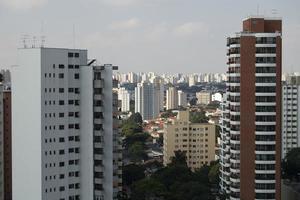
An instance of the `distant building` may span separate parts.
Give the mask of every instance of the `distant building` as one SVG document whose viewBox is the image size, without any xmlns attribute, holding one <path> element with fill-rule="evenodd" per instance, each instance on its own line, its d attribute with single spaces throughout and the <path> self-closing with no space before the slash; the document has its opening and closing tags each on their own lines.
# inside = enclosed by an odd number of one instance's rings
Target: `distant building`
<svg viewBox="0 0 300 200">
<path fill-rule="evenodd" d="M 196 95 L 197 100 L 197 104 L 206 105 L 210 103 L 211 103 L 212 99 L 211 94 L 211 92 L 207 91 L 200 91 L 202 92 L 197 92 Z"/>
<path fill-rule="evenodd" d="M 294 148 L 300 147 L 300 76 L 291 75 L 287 77 L 287 81 L 282 85 L 282 160 L 290 150 Z"/>
<path fill-rule="evenodd" d="M 151 81 L 153 85 L 153 99 L 154 97 L 153 106 L 153 115 L 155 119 L 158 115 L 159 115 L 160 111 L 163 111 L 164 101 L 164 86 L 162 78 L 161 78 L 157 76 L 153 76 L 151 79 Z"/>
<path fill-rule="evenodd" d="M 185 107 L 187 107 L 187 94 L 184 92 L 180 90 L 178 92 L 178 106 Z"/>
<path fill-rule="evenodd" d="M 154 118 L 158 116 L 154 116 L 154 88 L 152 83 L 148 82 L 141 82 L 143 83 L 138 83 L 136 88 L 135 89 L 135 112 L 139 112 L 141 115 L 143 120 L 148 120 Z"/>
<path fill-rule="evenodd" d="M 121 102 L 121 111 L 124 112 L 129 112 L 130 110 L 130 93 L 126 89 L 122 87 L 123 88 L 119 88 L 118 91 L 118 98 Z"/>
<path fill-rule="evenodd" d="M 170 164 L 170 160 L 174 155 L 174 151 L 182 151 L 186 153 L 187 161 L 188 166 L 193 170 L 200 168 L 205 164 L 209 165 L 211 161 L 214 161 L 215 155 L 215 125 L 204 123 L 206 124 L 198 123 L 191 123 L 189 120 L 189 111 L 179 111 L 176 119 L 172 119 L 172 120 L 164 124 L 164 157 L 163 161 L 164 165 Z"/>
<path fill-rule="evenodd" d="M 166 92 L 166 110 L 173 109 L 177 109 L 178 107 L 178 92 L 176 88 L 174 87 L 169 87 L 167 91 Z"/>
<path fill-rule="evenodd" d="M 211 97 L 212 102 L 213 101 L 216 101 L 221 102 L 222 100 L 222 94 L 218 92 L 217 93 L 213 93 Z"/>
</svg>

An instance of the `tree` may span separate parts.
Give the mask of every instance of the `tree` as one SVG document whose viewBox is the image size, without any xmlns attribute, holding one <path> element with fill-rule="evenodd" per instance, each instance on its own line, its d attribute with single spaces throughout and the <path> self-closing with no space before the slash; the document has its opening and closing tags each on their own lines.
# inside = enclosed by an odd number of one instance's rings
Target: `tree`
<svg viewBox="0 0 300 200">
<path fill-rule="evenodd" d="M 283 162 L 283 177 L 286 178 L 291 179 L 295 179 L 298 181 L 299 181 L 300 169 L 300 148 L 294 148 L 288 152 L 286 157 Z"/>
<path fill-rule="evenodd" d="M 214 162 L 212 162 L 210 166 L 210 169 L 208 175 L 209 181 L 210 183 L 215 185 L 218 184 L 219 180 L 219 173 L 220 165 L 218 161 Z"/>
<path fill-rule="evenodd" d="M 186 159 L 186 152 L 179 150 L 178 151 L 174 151 L 174 157 L 169 158 L 171 159 L 171 161 L 170 165 L 182 165 L 187 166 Z"/>
<path fill-rule="evenodd" d="M 155 179 L 151 178 L 146 178 L 144 179 L 139 181 L 133 184 L 132 190 L 132 194 L 131 199 L 134 200 L 150 200 L 154 199 L 158 200 L 159 199 L 163 199 L 164 193 L 165 195 L 166 190 L 165 186 L 160 182 Z"/>
<path fill-rule="evenodd" d="M 133 113 L 129 118 L 128 120 L 138 124 L 142 124 L 143 122 L 141 114 L 137 112 L 138 113 Z"/>
<path fill-rule="evenodd" d="M 133 134 L 142 132 L 143 130 L 142 125 L 140 124 L 138 124 L 130 120 L 125 120 L 122 125 L 121 130 L 122 128 L 122 135 L 127 136 L 133 135 Z"/>
<path fill-rule="evenodd" d="M 123 183 L 128 186 L 135 182 L 144 178 L 145 178 L 145 173 L 144 175 L 145 168 L 143 166 L 134 164 L 130 164 L 123 167 Z"/>
<path fill-rule="evenodd" d="M 190 119 L 191 123 L 208 123 L 208 119 L 209 121 L 208 117 L 205 116 L 205 111 L 202 111 L 198 112 L 190 112 Z"/>
<path fill-rule="evenodd" d="M 140 161 L 146 158 L 147 156 L 145 152 L 145 148 L 143 143 L 141 142 L 137 142 L 133 143 L 128 149 L 129 153 L 129 155 L 131 159 L 132 160 L 136 162 Z"/>
<path fill-rule="evenodd" d="M 177 116 L 177 113 L 172 112 L 172 110 L 168 110 L 166 111 L 160 115 L 162 119 L 163 118 L 168 118 Z"/>
<path fill-rule="evenodd" d="M 124 144 L 126 148 L 128 148 L 132 145 L 137 142 L 140 142 L 144 144 L 150 136 L 148 133 L 132 133 L 134 134 L 127 135 L 127 136 L 124 141 Z"/>
</svg>

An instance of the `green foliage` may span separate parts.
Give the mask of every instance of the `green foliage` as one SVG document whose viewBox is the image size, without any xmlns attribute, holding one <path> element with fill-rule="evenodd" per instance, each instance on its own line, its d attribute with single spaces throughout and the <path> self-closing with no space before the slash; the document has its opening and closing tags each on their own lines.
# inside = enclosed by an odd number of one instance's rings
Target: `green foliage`
<svg viewBox="0 0 300 200">
<path fill-rule="evenodd" d="M 152 178 L 147 178 L 142 180 L 141 180 L 133 184 L 133 187 L 131 199 L 134 200 L 149 200 L 154 198 L 157 199 L 162 198 L 163 200 L 164 193 L 166 190 L 164 185 L 159 182 L 159 181 Z"/>
<path fill-rule="evenodd" d="M 208 119 L 209 121 L 208 117 L 205 116 L 205 111 L 202 111 L 198 112 L 190 112 L 190 122 L 193 123 L 208 123 Z"/>
<path fill-rule="evenodd" d="M 129 118 L 128 120 L 138 124 L 142 124 L 143 122 L 141 114 L 137 112 L 138 113 L 133 113 Z"/>
<path fill-rule="evenodd" d="M 212 184 L 218 184 L 219 182 L 219 173 L 220 165 L 218 161 L 217 162 L 211 163 L 211 166 L 208 174 L 209 182 Z"/>
<path fill-rule="evenodd" d="M 135 182 L 144 178 L 145 178 L 145 173 L 144 175 L 145 167 L 142 167 L 144 166 L 133 164 L 129 164 L 131 165 L 124 166 L 123 169 L 123 183 L 128 186 Z"/>
<path fill-rule="evenodd" d="M 214 102 L 209 103 L 211 104 L 206 105 L 206 109 L 210 109 L 215 110 L 218 108 L 219 108 L 220 104 L 218 101 L 214 101 Z"/>
<path fill-rule="evenodd" d="M 132 145 L 137 142 L 140 142 L 144 144 L 150 136 L 148 133 L 134 133 L 130 135 L 129 135 L 125 138 L 124 143 L 123 143 L 126 148 L 128 148 Z"/>
<path fill-rule="evenodd" d="M 141 142 L 136 142 L 134 143 L 130 146 L 129 146 L 128 150 L 130 158 L 135 162 L 138 162 L 146 158 L 147 158 L 147 156 L 145 152 L 145 147 L 143 143 Z"/>
<path fill-rule="evenodd" d="M 283 171 L 283 177 L 286 178 L 291 179 L 295 179 L 298 181 L 299 181 L 300 169 L 300 148 L 294 148 L 288 152 L 286 157 L 284 161 L 283 162 L 283 167 L 282 165 Z"/>
<path fill-rule="evenodd" d="M 129 136 L 143 131 L 142 125 L 140 124 L 138 124 L 132 121 L 126 120 L 125 120 L 122 125 L 122 135 L 125 136 Z"/>
<path fill-rule="evenodd" d="M 215 183 L 218 172 L 219 166 L 218 162 L 213 162 L 211 166 L 204 166 L 200 169 L 193 173 L 187 166 L 186 161 L 186 157 L 185 152 L 177 151 L 172 159 L 170 164 L 154 173 L 151 177 L 146 178 L 133 184 L 132 185 L 132 200 L 148 200 L 152 199 L 173 200 L 182 200 L 186 199 L 197 200 L 207 200 L 212 199 L 211 186 Z"/>
<path fill-rule="evenodd" d="M 172 110 L 168 110 L 166 111 L 162 113 L 161 113 L 160 117 L 161 115 L 161 118 L 168 118 L 177 116 L 177 113 L 172 112 Z"/>
</svg>

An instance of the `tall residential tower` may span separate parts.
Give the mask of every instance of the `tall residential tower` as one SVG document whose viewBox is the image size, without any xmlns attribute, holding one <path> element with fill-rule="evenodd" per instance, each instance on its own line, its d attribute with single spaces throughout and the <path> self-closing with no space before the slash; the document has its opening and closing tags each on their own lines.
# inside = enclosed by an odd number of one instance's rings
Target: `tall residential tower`
<svg viewBox="0 0 300 200">
<path fill-rule="evenodd" d="M 264 199 L 280 200 L 281 187 L 280 184 L 281 178 L 280 174 L 281 152 L 281 43 L 282 21 L 279 19 L 272 19 L 260 17 L 251 17 L 243 21 L 243 31 L 235 34 L 227 40 L 228 54 L 228 71 L 227 94 L 227 104 L 222 104 L 229 110 L 225 111 L 225 126 L 222 131 L 222 152 L 229 150 L 230 154 L 225 154 L 225 157 L 221 155 L 221 188 L 224 192 L 228 192 L 231 200 L 253 200 Z M 229 170 L 226 166 L 230 165 Z"/>
<path fill-rule="evenodd" d="M 52 199 L 57 200 L 74 200 L 83 199 L 106 200 L 116 199 L 117 194 L 121 189 L 121 147 L 118 135 L 117 106 L 117 97 L 113 92 L 112 70 L 117 68 L 111 65 L 93 66 L 87 63 L 87 50 L 48 48 L 27 48 L 19 50 L 19 65 L 13 68 L 12 83 L 13 87 L 12 94 L 12 162 L 13 174 L 12 178 L 13 200 L 19 200 L 23 199 L 40 200 Z"/>
</svg>

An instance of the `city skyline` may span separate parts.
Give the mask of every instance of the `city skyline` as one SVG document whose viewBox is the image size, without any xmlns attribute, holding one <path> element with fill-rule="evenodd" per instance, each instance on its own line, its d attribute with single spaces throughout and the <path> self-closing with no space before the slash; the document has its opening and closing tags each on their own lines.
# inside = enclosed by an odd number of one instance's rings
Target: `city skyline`
<svg viewBox="0 0 300 200">
<path fill-rule="evenodd" d="M 283 36 L 283 72 L 292 72 L 298 68 L 297 57 L 296 53 L 300 51 L 300 42 L 296 39 L 300 32 L 298 9 L 300 2 L 294 0 L 284 1 L 265 1 L 237 2 L 232 0 L 224 2 L 213 1 L 207 2 L 191 0 L 187 1 L 175 0 L 148 1 L 142 0 L 104 0 L 72 1 L 25 0 L 15 0 L 11 1 L 1 0 L 0 4 L 1 22 L 5 28 L 2 31 L 2 43 L 1 50 L 7 52 L 0 55 L 2 62 L 1 68 L 9 68 L 17 63 L 17 48 L 22 46 L 21 38 L 23 34 L 35 35 L 38 39 L 41 34 L 46 36 L 46 47 L 77 47 L 89 49 L 89 58 L 95 57 L 102 63 L 114 63 L 119 66 L 121 72 L 136 71 L 154 71 L 160 73 L 171 72 L 197 73 L 218 72 L 222 73 L 226 71 L 225 40 L 232 32 L 240 30 L 239 21 L 251 14 L 260 14 L 272 17 L 279 16 L 283 18 L 284 31 Z M 72 5 L 72 9 L 66 11 L 66 7 Z M 240 8 L 233 12 L 227 12 L 234 8 Z M 79 19 L 78 13 L 83 13 Z M 272 2 L 272 7 L 268 6 Z"/>
</svg>

